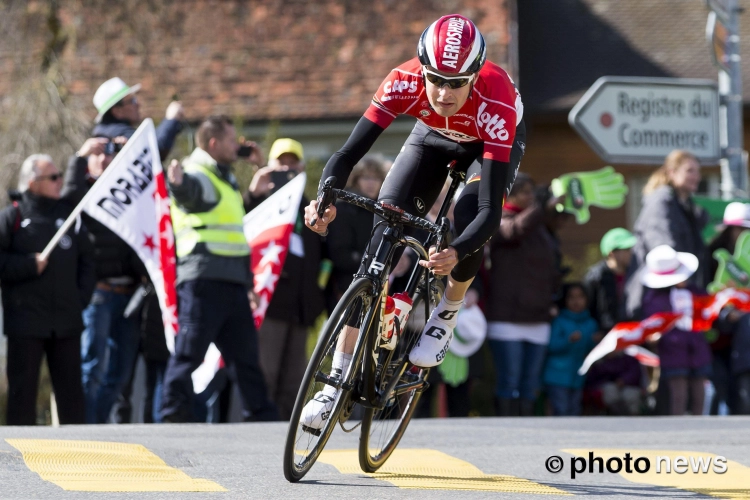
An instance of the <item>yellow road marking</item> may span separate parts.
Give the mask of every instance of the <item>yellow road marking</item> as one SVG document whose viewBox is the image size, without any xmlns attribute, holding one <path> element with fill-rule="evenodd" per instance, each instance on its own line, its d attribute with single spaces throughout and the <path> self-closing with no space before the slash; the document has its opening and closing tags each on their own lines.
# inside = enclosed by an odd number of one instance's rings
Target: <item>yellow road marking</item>
<svg viewBox="0 0 750 500">
<path fill-rule="evenodd" d="M 413 489 L 448 490 L 467 490 L 543 494 L 570 495 L 570 493 L 548 486 L 510 475 L 487 475 L 470 463 L 435 450 L 427 449 L 397 449 L 379 471 L 368 476 L 388 482 L 400 488 Z M 319 461 L 335 466 L 342 474 L 364 474 L 359 466 L 357 450 L 326 450 L 320 456 Z"/>
<path fill-rule="evenodd" d="M 693 473 L 690 461 L 690 456 L 697 460 L 702 456 L 704 460 L 713 459 L 716 454 L 694 451 L 652 450 L 612 449 L 564 449 L 563 452 L 586 458 L 588 463 L 589 452 L 593 452 L 594 456 L 602 457 L 606 466 L 607 459 L 611 457 L 624 457 L 625 453 L 629 453 L 634 459 L 638 457 L 647 457 L 651 465 L 649 471 L 643 474 L 634 472 L 630 473 L 623 471 L 619 474 L 632 482 L 651 485 L 669 487 L 692 491 L 720 498 L 750 498 L 750 468 L 735 461 L 727 460 L 727 470 L 722 475 L 713 471 L 713 462 L 706 473 L 701 472 Z M 663 461 L 661 474 L 656 472 L 656 456 L 669 457 L 672 464 L 678 455 L 688 459 L 688 471 L 682 474 L 677 474 L 673 469 L 671 473 L 665 473 L 666 466 Z M 569 462 L 566 462 L 564 473 L 569 478 Z M 577 475 L 578 480 L 585 478 L 588 473 L 588 472 Z M 594 470 L 598 473 L 598 464 Z"/>
<path fill-rule="evenodd" d="M 178 469 L 169 466 L 160 458 L 141 445 L 136 444 L 109 442 L 63 440 L 23 439 L 5 439 L 9 444 L 21 452 L 27 466 L 44 480 L 54 483 L 65 490 L 74 491 L 125 492 L 165 491 L 178 492 L 207 492 L 227 490 L 215 482 L 203 479 L 194 479 Z"/>
</svg>

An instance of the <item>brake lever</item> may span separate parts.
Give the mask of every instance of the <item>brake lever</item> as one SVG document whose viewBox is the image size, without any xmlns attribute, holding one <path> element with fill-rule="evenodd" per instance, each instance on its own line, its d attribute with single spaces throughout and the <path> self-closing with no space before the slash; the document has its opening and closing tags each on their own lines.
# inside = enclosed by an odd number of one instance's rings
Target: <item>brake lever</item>
<svg viewBox="0 0 750 500">
<path fill-rule="evenodd" d="M 337 181 L 336 177 L 332 176 L 326 179 L 319 193 L 318 197 L 317 218 L 313 217 L 310 222 L 310 226 L 314 226 L 318 220 L 323 217 L 325 211 L 335 200 L 335 196 L 333 192 L 333 187 Z"/>
</svg>

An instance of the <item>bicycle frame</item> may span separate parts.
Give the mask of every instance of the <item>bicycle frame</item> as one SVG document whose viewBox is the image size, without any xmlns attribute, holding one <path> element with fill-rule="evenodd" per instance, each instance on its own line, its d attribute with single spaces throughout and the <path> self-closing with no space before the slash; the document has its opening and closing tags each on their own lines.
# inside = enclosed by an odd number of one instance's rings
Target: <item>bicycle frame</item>
<svg viewBox="0 0 750 500">
<path fill-rule="evenodd" d="M 454 163 L 448 165 L 451 184 L 436 218 L 441 224 L 434 224 L 406 213 L 397 207 L 381 203 L 365 202 L 357 195 L 332 189 L 330 179 L 326 183 L 335 198 L 357 205 L 381 216 L 388 225 L 383 233 L 383 237 L 374 255 L 367 253 L 362 257 L 362 267 L 366 265 L 368 258 L 373 257 L 365 273 L 355 275 L 355 279 L 364 277 L 372 281 L 374 289 L 373 298 L 379 302 L 375 307 L 371 307 L 362 322 L 360 334 L 355 344 L 352 368 L 340 384 L 327 380 L 319 381 L 351 391 L 356 387 L 349 381 L 359 368 L 363 357 L 362 374 L 357 402 L 362 406 L 382 410 L 390 398 L 415 389 L 427 389 L 426 372 L 420 381 L 397 385 L 408 365 L 408 353 L 412 346 L 408 346 L 395 371 L 382 392 L 376 386 L 376 374 L 379 363 L 375 353 L 375 344 L 380 336 L 373 327 L 375 318 L 380 315 L 382 301 L 387 291 L 386 285 L 395 252 L 401 247 L 410 247 L 417 253 L 419 260 L 429 260 L 429 248 L 434 244 L 439 247 L 444 243 L 443 239 L 449 229 L 449 223 L 445 216 L 452 202 L 458 187 L 466 174 L 453 170 Z M 416 264 L 405 288 L 411 297 L 424 296 L 425 317 L 429 317 L 430 289 L 430 279 L 423 279 L 426 269 Z M 430 233 L 424 244 L 412 237 L 404 234 L 404 225 L 425 229 Z M 380 364 L 384 367 L 389 365 L 394 352 L 389 350 L 385 362 Z M 418 290 L 421 281 L 425 289 Z M 373 355 L 364 357 L 365 353 Z"/>
</svg>

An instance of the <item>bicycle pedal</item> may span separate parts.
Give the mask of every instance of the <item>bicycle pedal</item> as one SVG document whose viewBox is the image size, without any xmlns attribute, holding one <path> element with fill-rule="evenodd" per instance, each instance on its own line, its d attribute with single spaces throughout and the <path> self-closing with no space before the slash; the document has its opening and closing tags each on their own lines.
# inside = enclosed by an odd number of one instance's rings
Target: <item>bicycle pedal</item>
<svg viewBox="0 0 750 500">
<path fill-rule="evenodd" d="M 311 434 L 315 436 L 320 436 L 322 432 L 321 431 L 320 429 L 316 429 L 303 425 L 301 425 L 303 431 Z"/>
</svg>

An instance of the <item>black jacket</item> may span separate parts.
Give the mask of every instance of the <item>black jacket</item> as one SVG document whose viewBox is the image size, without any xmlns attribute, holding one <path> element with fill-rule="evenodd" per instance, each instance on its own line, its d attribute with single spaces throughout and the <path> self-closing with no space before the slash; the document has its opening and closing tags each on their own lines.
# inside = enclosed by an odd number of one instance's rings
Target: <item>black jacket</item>
<svg viewBox="0 0 750 500">
<path fill-rule="evenodd" d="M 95 267 L 97 281 L 111 278 L 130 277 L 133 283 L 141 282 L 141 277 L 147 275 L 145 267 L 133 249 L 119 237 L 104 225 L 84 213 L 82 218 L 89 232 L 89 236 L 94 248 Z M 65 174 L 65 184 L 61 196 L 69 203 L 74 206 L 80 202 L 93 184 L 94 180 L 88 176 L 88 168 L 87 159 L 72 156 Z"/>
<path fill-rule="evenodd" d="M 598 323 L 601 330 L 605 332 L 610 331 L 615 324 L 626 320 L 624 294 L 622 300 L 618 300 L 616 276 L 607 266 L 606 261 L 602 260 L 590 268 L 584 278 L 583 283 L 587 293 L 589 304 L 589 309 L 592 316 Z"/>
<path fill-rule="evenodd" d="M 50 338 L 54 334 L 59 337 L 79 335 L 83 329 L 82 312 L 91 297 L 95 285 L 92 247 L 85 228 L 80 222 L 71 228 L 50 254 L 47 268 L 38 276 L 34 253 L 41 253 L 73 209 L 64 202 L 35 196 L 26 192 L 18 206 L 10 206 L 0 211 L 0 282 L 4 314 L 4 330 L 6 335 L 45 338 Z"/>
<path fill-rule="evenodd" d="M 344 202 L 336 203 L 337 213 L 336 221 L 329 226 L 330 233 L 326 240 L 328 254 L 333 263 L 333 268 L 331 276 L 332 284 L 337 298 L 341 296 L 352 282 L 354 273 L 358 272 L 363 254 L 370 240 L 373 228 L 373 214 L 363 209 Z"/>
<path fill-rule="evenodd" d="M 169 154 L 174 144 L 176 137 L 182 129 L 182 125 L 179 121 L 175 120 L 164 119 L 155 130 L 161 159 L 163 162 Z M 111 139 L 122 136 L 129 139 L 136 130 L 130 123 L 113 119 L 97 124 L 94 128 L 92 134 L 97 137 L 106 137 Z"/>
</svg>

